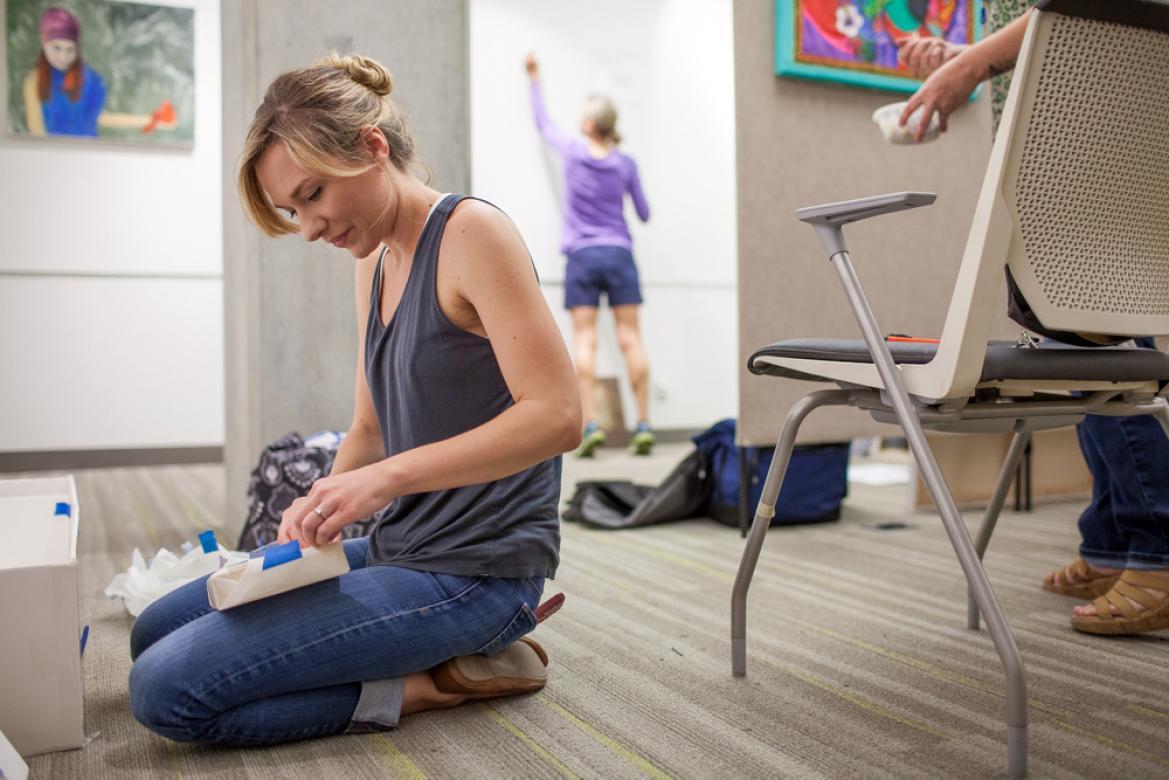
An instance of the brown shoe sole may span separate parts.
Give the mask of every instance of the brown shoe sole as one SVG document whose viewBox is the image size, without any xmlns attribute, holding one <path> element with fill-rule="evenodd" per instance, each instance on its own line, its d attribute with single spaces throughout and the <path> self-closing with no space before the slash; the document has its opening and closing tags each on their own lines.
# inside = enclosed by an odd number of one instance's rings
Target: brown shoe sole
<svg viewBox="0 0 1169 780">
<path fill-rule="evenodd" d="M 536 641 L 527 637 L 523 637 L 497 656 L 489 658 L 484 656 L 463 656 L 448 660 L 432 670 L 431 674 L 436 688 L 445 693 L 479 696 L 500 696 L 521 694 L 541 690 L 546 684 L 547 653 Z"/>
<path fill-rule="evenodd" d="M 1082 617 L 1074 615 L 1071 618 L 1071 627 L 1077 631 L 1100 635 L 1130 635 L 1165 629 L 1169 629 L 1169 608 L 1163 606 L 1146 614 L 1141 614 L 1132 618 L 1127 618 L 1116 616 L 1111 620 L 1102 619 L 1096 616 L 1086 616 Z"/>
</svg>

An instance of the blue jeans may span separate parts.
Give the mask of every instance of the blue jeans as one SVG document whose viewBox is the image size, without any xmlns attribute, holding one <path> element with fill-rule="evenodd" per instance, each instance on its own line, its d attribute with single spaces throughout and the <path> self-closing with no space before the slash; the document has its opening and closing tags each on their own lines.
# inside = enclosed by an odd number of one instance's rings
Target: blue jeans
<svg viewBox="0 0 1169 780">
<path fill-rule="evenodd" d="M 1078 521 L 1082 539 L 1080 555 L 1089 564 L 1126 569 L 1157 569 L 1169 567 L 1169 440 L 1158 421 L 1151 416 L 1115 417 L 1088 415 L 1077 427 L 1082 450 L 1093 477 L 1093 499 Z M 1142 346 L 1153 346 L 1142 339 L 1137 342 Z"/>
<path fill-rule="evenodd" d="M 340 577 L 222 612 L 210 608 L 203 577 L 153 602 L 139 617 L 131 632 L 130 706 L 137 720 L 153 731 L 177 741 L 232 745 L 263 745 L 348 732 L 386 729 L 398 723 L 405 677 L 459 655 L 496 653 L 536 627 L 535 610 L 543 588 L 543 578 L 513 579 L 459 576 L 366 564 L 367 538 L 343 542 L 352 571 Z"/>
</svg>

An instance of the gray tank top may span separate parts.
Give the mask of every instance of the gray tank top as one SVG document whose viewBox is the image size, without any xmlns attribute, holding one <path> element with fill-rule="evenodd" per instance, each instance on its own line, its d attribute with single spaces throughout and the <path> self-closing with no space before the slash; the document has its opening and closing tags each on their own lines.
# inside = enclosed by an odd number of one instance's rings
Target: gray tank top
<svg viewBox="0 0 1169 780">
<path fill-rule="evenodd" d="M 365 347 L 366 374 L 386 453 L 390 456 L 464 433 L 496 417 L 514 403 L 488 339 L 455 327 L 440 310 L 436 292 L 436 276 L 440 243 L 451 212 L 466 195 L 446 195 L 432 211 L 421 233 L 400 303 L 390 322 L 382 324 L 380 306 L 385 249 L 379 257 L 373 280 Z M 403 496 L 384 510 L 370 534 L 368 563 L 467 576 L 552 577 L 558 565 L 561 458 L 557 456 L 510 476 L 487 483 Z"/>
</svg>

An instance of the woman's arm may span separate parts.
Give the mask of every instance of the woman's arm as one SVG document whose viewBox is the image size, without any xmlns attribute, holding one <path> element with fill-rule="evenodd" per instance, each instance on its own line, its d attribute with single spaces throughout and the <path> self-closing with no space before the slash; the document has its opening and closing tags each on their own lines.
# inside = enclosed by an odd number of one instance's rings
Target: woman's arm
<svg viewBox="0 0 1169 780">
<path fill-rule="evenodd" d="M 342 441 L 329 476 L 350 472 L 381 461 L 386 457 L 364 369 L 365 341 L 374 271 L 381 248 L 356 263 L 355 280 L 355 305 L 358 335 L 353 417 L 351 425 Z M 278 537 L 279 542 L 301 538 L 299 521 L 319 503 L 319 497 L 314 497 L 311 490 L 307 496 L 298 498 L 283 512 Z"/>
<path fill-rule="evenodd" d="M 630 173 L 628 190 L 639 218 L 643 223 L 648 221 L 650 214 L 649 204 L 646 199 L 641 185 L 638 168 L 635 162 L 630 157 Z"/>
<path fill-rule="evenodd" d="M 563 155 L 570 149 L 574 141 L 573 137 L 564 131 L 551 120 L 547 113 L 544 105 L 539 77 L 538 67 L 534 55 L 529 54 L 525 61 L 525 66 L 530 79 L 530 100 L 536 127 L 545 141 Z"/>
<path fill-rule="evenodd" d="M 23 91 L 25 110 L 25 117 L 29 135 L 41 137 L 46 135 L 42 105 L 38 93 L 36 71 L 29 72 L 24 82 Z"/>
<path fill-rule="evenodd" d="M 350 427 L 340 447 L 330 473 L 338 474 L 354 470 L 379 461 L 385 458 L 385 452 L 376 415 L 365 372 L 365 340 L 369 314 L 373 277 L 381 250 L 380 246 L 372 255 L 357 261 L 355 273 L 355 310 L 357 314 L 357 354 L 354 387 L 354 412 Z"/>
<path fill-rule="evenodd" d="M 492 420 L 459 436 L 403 453 L 387 460 L 387 470 L 400 493 L 414 493 L 500 479 L 577 446 L 580 438 L 582 408 L 570 357 L 540 288 L 529 254 L 517 229 L 503 213 L 488 204 L 472 201 L 462 204 L 452 215 L 441 250 L 440 263 L 447 262 L 446 277 L 453 280 L 457 294 L 473 312 L 491 345 L 514 404 Z"/>
<path fill-rule="evenodd" d="M 925 134 L 933 114 L 938 113 L 940 130 L 947 130 L 947 116 L 966 102 L 981 81 L 1014 69 L 1030 17 L 1034 10 L 1030 9 L 1007 26 L 966 49 L 934 71 L 909 100 L 899 120 L 900 125 L 904 126 L 913 112 L 922 106 L 924 111 L 914 140 L 920 141 Z"/>
<path fill-rule="evenodd" d="M 347 525 L 390 503 L 397 496 L 482 483 L 506 477 L 576 446 L 580 440 L 581 408 L 577 385 L 566 347 L 537 282 L 532 263 L 518 231 L 502 213 L 488 205 L 473 201 L 461 205 L 450 218 L 440 252 L 440 275 L 453 281 L 456 297 L 467 306 L 488 339 L 515 404 L 491 420 L 458 436 L 410 450 L 359 469 L 317 481 L 296 519 L 307 544 L 323 544 L 332 539 Z M 314 506 L 321 506 L 327 521 L 310 511 Z"/>
</svg>

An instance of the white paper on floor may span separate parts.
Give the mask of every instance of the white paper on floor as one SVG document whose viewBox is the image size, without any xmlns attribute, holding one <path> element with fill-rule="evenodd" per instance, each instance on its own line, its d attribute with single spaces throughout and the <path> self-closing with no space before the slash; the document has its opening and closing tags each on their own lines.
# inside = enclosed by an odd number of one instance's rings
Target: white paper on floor
<svg viewBox="0 0 1169 780">
<path fill-rule="evenodd" d="M 876 486 L 883 486 L 903 484 L 909 484 L 911 473 L 910 464 L 872 463 L 864 463 L 862 464 L 850 464 L 848 468 L 848 481 L 852 483 Z"/>
<path fill-rule="evenodd" d="M 148 605 L 162 596 L 193 580 L 217 571 L 224 562 L 229 564 L 248 560 L 248 553 L 231 551 L 220 548 L 213 552 L 205 552 L 202 547 L 185 543 L 182 548 L 185 553 L 180 557 L 162 547 L 147 564 L 139 549 L 133 549 L 131 565 L 127 571 L 116 575 L 104 591 L 106 596 L 112 598 L 122 598 L 127 611 L 136 618 Z"/>
</svg>

